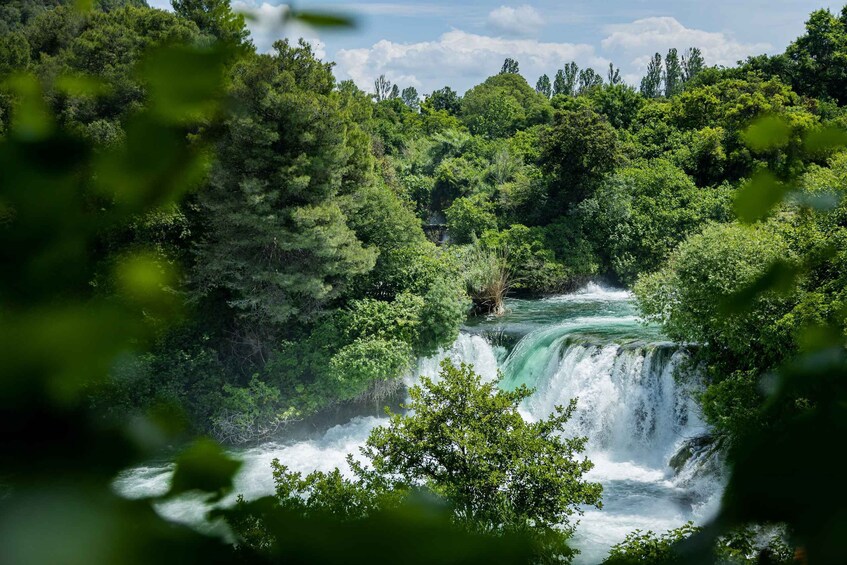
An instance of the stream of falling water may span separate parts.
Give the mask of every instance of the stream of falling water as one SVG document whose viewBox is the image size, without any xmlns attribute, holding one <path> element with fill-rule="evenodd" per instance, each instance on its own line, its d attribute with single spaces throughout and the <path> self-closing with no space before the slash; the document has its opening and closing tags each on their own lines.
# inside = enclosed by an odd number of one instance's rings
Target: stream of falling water
<svg viewBox="0 0 847 565">
<path fill-rule="evenodd" d="M 700 452 L 675 471 L 668 462 L 683 446 L 708 432 L 691 394 L 695 389 L 692 379 L 678 380 L 673 376 L 686 354 L 662 337 L 657 328 L 639 323 L 629 293 L 592 284 L 577 293 L 540 300 L 509 300 L 507 316 L 480 320 L 468 325 L 450 350 L 419 362 L 416 370 L 406 380 L 412 386 L 422 374 L 436 378 L 440 361 L 445 357 L 472 364 L 485 379 L 494 380 L 502 372 L 501 387 L 511 388 L 524 383 L 536 390 L 521 408 L 525 419 L 546 418 L 556 407 L 577 398 L 577 409 L 565 433 L 588 437 L 587 455 L 596 466 L 586 478 L 603 483 L 603 509 L 585 508 L 573 542 L 582 551 L 575 563 L 601 563 L 611 546 L 636 529 L 662 531 L 680 526 L 688 520 L 703 521 L 715 511 L 724 482 L 718 455 Z M 235 482 L 235 491 L 250 499 L 274 492 L 269 462 L 277 457 L 293 471 L 347 469 L 345 455 L 358 452 L 372 428 L 386 422 L 385 417 L 359 416 L 307 440 L 279 440 L 234 453 L 245 462 Z M 123 473 L 114 483 L 119 492 L 131 498 L 166 492 L 172 471 L 171 463 L 136 468 Z M 203 522 L 205 506 L 196 498 L 187 496 L 159 505 L 158 511 L 170 519 L 210 530 L 220 526 Z"/>
</svg>

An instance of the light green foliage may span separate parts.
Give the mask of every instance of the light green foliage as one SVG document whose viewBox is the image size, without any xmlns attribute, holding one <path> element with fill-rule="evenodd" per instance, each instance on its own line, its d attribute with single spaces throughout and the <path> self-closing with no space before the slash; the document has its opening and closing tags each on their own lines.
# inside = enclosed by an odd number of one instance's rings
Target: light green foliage
<svg viewBox="0 0 847 565">
<path fill-rule="evenodd" d="M 725 313 L 721 302 L 761 277 L 775 260 L 792 260 L 789 246 L 779 232 L 767 226 L 748 227 L 736 224 L 710 225 L 700 233 L 689 238 L 675 252 L 664 269 L 639 281 L 635 288 L 642 311 L 648 316 L 662 322 L 669 335 L 676 340 L 707 343 L 729 355 L 746 356 L 772 354 L 783 349 L 787 344 L 770 342 L 779 336 L 767 335 L 775 329 L 774 323 L 786 312 L 787 303 L 785 298 L 777 296 L 762 296 L 749 306 L 746 314 Z"/>
<path fill-rule="evenodd" d="M 481 241 L 486 248 L 503 250 L 506 254 L 509 267 L 511 289 L 536 294 L 545 294 L 566 291 L 597 273 L 597 265 L 594 261 L 595 254 L 583 234 L 578 233 L 578 221 L 565 221 L 545 227 L 529 227 L 519 224 L 515 224 L 500 232 L 489 231 L 484 234 Z M 561 256 L 557 256 L 556 250 L 561 250 Z"/>
<path fill-rule="evenodd" d="M 445 212 L 447 223 L 448 233 L 453 243 L 460 244 L 471 243 L 480 237 L 484 231 L 497 228 L 497 217 L 492 213 L 493 205 L 478 198 L 457 198 Z"/>
<path fill-rule="evenodd" d="M 459 276 L 449 280 L 445 278 L 437 279 L 424 296 L 424 306 L 421 312 L 422 325 L 420 331 L 420 342 L 419 351 L 425 355 L 435 353 L 438 348 L 449 346 L 458 338 L 460 327 L 470 308 L 470 301 L 461 285 Z"/>
<path fill-rule="evenodd" d="M 417 345 L 420 340 L 420 327 L 423 322 L 420 315 L 425 303 L 423 296 L 407 293 L 401 293 L 392 301 L 365 299 L 352 301 L 349 307 L 340 314 L 340 324 L 342 333 L 346 339 L 351 340 L 361 339 L 369 336 L 392 340 L 399 340 L 411 345 Z"/>
<path fill-rule="evenodd" d="M 568 519 L 579 504 L 599 505 L 600 485 L 582 481 L 582 475 L 591 468 L 591 462 L 574 458 L 584 449 L 585 438 L 563 438 L 560 434 L 575 407 L 560 408 L 548 419 L 533 423 L 525 422 L 518 411 L 519 403 L 531 393 L 524 387 L 509 392 L 497 390 L 495 383 L 483 383 L 470 366 L 455 367 L 445 360 L 438 381 L 422 378 L 421 385 L 410 389 L 409 415 L 392 415 L 390 426 L 374 429 L 363 450 L 377 474 L 398 477 L 411 486 L 425 487 L 446 499 L 454 509 L 457 517 L 467 528 L 494 531 L 499 529 L 524 531 L 531 523 L 538 536 L 557 532 L 565 538 L 570 531 Z M 553 551 L 565 549 L 554 542 Z"/>
<path fill-rule="evenodd" d="M 341 348 L 330 360 L 328 376 L 328 380 L 320 385 L 329 388 L 327 396 L 337 400 L 345 400 L 359 397 L 381 381 L 395 381 L 411 366 L 412 350 L 408 343 L 398 340 L 387 340 L 375 337 L 368 337 L 354 342 Z"/>
<path fill-rule="evenodd" d="M 229 0 L 172 0 L 172 5 L 175 12 L 180 16 L 195 23 L 202 33 L 207 34 L 216 40 L 226 44 L 238 44 L 247 39 L 249 33 L 246 27 L 244 16 L 232 11 Z"/>
<path fill-rule="evenodd" d="M 449 507 L 455 521 L 464 529 L 501 536 L 519 532 L 532 538 L 536 559 L 546 562 L 569 562 L 574 552 L 566 544 L 573 527 L 568 521 L 581 504 L 600 505 L 601 485 L 584 481 L 583 476 L 593 465 L 586 459 L 578 459 L 586 438 L 563 438 L 560 433 L 573 412 L 574 404 L 558 410 L 548 419 L 528 424 L 517 409 L 530 392 L 525 386 L 513 391 L 499 391 L 494 383 L 484 383 L 469 365 L 455 366 L 445 360 L 437 380 L 424 379 L 410 390 L 409 414 L 392 414 L 389 425 L 374 429 L 361 453 L 369 460 L 367 468 L 348 458 L 354 478 L 346 479 L 338 472 L 312 474 L 304 478 L 275 461 L 274 473 L 277 490 L 274 503 L 277 510 L 289 510 L 308 515 L 325 512 L 346 520 L 360 519 L 395 507 L 419 488 L 442 499 Z"/>
<path fill-rule="evenodd" d="M 757 565 L 763 563 L 775 565 L 788 565 L 795 562 L 794 554 L 785 542 L 783 532 L 761 528 L 742 528 L 732 531 L 717 539 L 711 551 L 705 551 L 710 561 L 728 565 Z M 627 535 L 626 539 L 612 547 L 603 565 L 672 565 L 685 562 L 687 555 L 682 552 L 681 545 L 694 535 L 702 531 L 701 527 L 694 526 L 691 521 L 680 527 L 660 534 L 638 530 Z"/>
<path fill-rule="evenodd" d="M 658 535 L 651 531 L 644 532 L 637 530 L 627 535 L 626 539 L 612 547 L 604 564 L 611 565 L 626 565 L 633 564 L 656 565 L 672 565 L 680 562 L 681 556 L 674 551 L 674 545 L 686 539 L 699 530 L 693 523 L 690 522 L 676 529 Z"/>
<path fill-rule="evenodd" d="M 536 124 L 549 122 L 552 112 L 546 97 L 538 93 L 518 74 L 507 72 L 490 78 L 467 92 L 461 103 L 461 116 L 471 132 L 493 138 L 510 136 L 517 130 Z"/>
<path fill-rule="evenodd" d="M 217 412 L 211 419 L 212 433 L 217 440 L 229 444 L 238 444 L 267 438 L 278 432 L 287 423 L 288 415 L 280 412 L 281 400 L 280 390 L 263 382 L 258 375 L 253 375 L 247 387 L 236 387 L 228 384 L 224 386 L 224 393 Z"/>
<path fill-rule="evenodd" d="M 748 176 L 758 165 L 768 165 L 777 175 L 788 176 L 797 173 L 795 156 L 801 146 L 805 133 L 816 125 L 817 120 L 802 104 L 799 98 L 786 86 L 774 80 L 764 81 L 754 76 L 743 79 L 727 79 L 689 89 L 672 100 L 671 114 L 678 128 L 704 131 L 704 128 L 722 128 L 721 147 L 715 147 L 715 152 L 724 153 L 706 159 L 707 166 L 714 161 L 722 161 L 723 178 L 736 179 Z M 759 119 L 772 119 L 778 117 L 778 123 L 785 123 L 785 141 L 780 147 L 749 145 L 749 137 L 743 137 L 743 133 Z M 697 176 L 711 181 L 708 170 L 698 169 L 691 171 Z M 703 154 L 698 159 L 703 160 Z"/>
<path fill-rule="evenodd" d="M 792 260 L 794 253 L 777 226 L 742 226 L 737 224 L 714 225 L 685 241 L 672 255 L 666 267 L 654 274 L 641 277 L 634 289 L 641 309 L 647 317 L 661 322 L 667 334 L 677 340 L 705 345 L 701 353 L 708 365 L 711 382 L 703 397 L 704 413 L 720 432 L 736 436 L 758 425 L 758 411 L 762 402 L 761 390 L 758 385 L 760 372 L 771 368 L 797 347 L 792 340 L 793 328 L 786 317 L 797 303 L 797 293 L 786 294 L 774 291 L 745 299 L 742 309 L 731 309 L 726 306 L 739 293 L 772 273 L 773 265 Z"/>
<path fill-rule="evenodd" d="M 580 207 L 592 228 L 590 236 L 603 254 L 616 275 L 627 285 L 632 284 L 639 273 L 653 271 L 659 268 L 678 243 L 710 221 L 728 221 L 730 217 L 729 206 L 730 191 L 725 187 L 702 189 L 696 187 L 690 178 L 672 164 L 664 160 L 654 160 L 641 165 L 622 169 L 606 180 L 591 198 L 583 202 Z"/>
<path fill-rule="evenodd" d="M 484 180 L 484 171 L 480 163 L 475 162 L 463 156 L 447 158 L 440 162 L 434 174 L 434 183 L 431 206 L 436 210 L 447 208 L 452 201 L 462 196 L 469 196 L 482 189 Z"/>
<path fill-rule="evenodd" d="M 403 292 L 390 301 L 368 298 L 351 301 L 346 309 L 337 311 L 298 340 L 282 342 L 273 352 L 262 376 L 263 380 L 283 391 L 273 413 L 268 413 L 273 419 L 285 421 L 297 417 L 307 417 L 338 402 L 371 398 L 379 399 L 396 390 L 415 357 L 426 356 L 452 344 L 458 336 L 459 328 L 469 308 L 469 300 L 458 282 L 447 282 L 445 267 L 441 265 L 429 288 L 421 295 Z"/>
</svg>

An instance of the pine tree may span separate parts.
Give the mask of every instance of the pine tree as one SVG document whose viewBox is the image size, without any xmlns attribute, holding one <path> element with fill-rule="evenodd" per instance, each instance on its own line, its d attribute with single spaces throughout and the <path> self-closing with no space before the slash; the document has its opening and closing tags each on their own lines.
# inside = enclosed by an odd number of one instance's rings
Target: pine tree
<svg viewBox="0 0 847 565">
<path fill-rule="evenodd" d="M 244 62 L 230 93 L 240 111 L 225 122 L 207 187 L 197 195 L 204 219 L 197 249 L 193 284 L 197 300 L 220 300 L 232 313 L 241 343 L 250 344 L 253 354 L 265 354 L 283 327 L 293 322 L 310 320 L 326 303 L 342 295 L 352 278 L 367 272 L 375 265 L 375 250 L 364 247 L 348 224 L 348 219 L 339 205 L 337 195 L 359 191 L 372 168 L 366 136 L 350 135 L 356 129 L 332 92 L 336 84 L 329 65 L 315 60 L 308 44 L 292 46 L 286 41 L 276 42 L 276 55 L 253 55 Z"/>
</svg>

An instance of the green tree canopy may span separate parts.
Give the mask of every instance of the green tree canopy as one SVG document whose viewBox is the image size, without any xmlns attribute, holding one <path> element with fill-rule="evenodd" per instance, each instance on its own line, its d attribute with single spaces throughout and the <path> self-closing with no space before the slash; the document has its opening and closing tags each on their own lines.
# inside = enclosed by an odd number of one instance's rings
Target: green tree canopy
<svg viewBox="0 0 847 565">
<path fill-rule="evenodd" d="M 550 199 L 561 211 L 566 204 L 581 201 L 590 195 L 603 176 L 614 168 L 618 155 L 618 140 L 615 130 L 604 117 L 589 109 L 557 112 L 552 126 L 542 139 L 542 149 L 540 163 L 543 170 L 550 175 Z"/>
<path fill-rule="evenodd" d="M 502 137 L 509 136 L 519 129 L 549 121 L 552 111 L 545 96 L 536 92 L 521 75 L 513 73 L 504 73 L 490 77 L 481 84 L 468 91 L 462 100 L 461 115 L 471 132 L 491 137 Z"/>
</svg>

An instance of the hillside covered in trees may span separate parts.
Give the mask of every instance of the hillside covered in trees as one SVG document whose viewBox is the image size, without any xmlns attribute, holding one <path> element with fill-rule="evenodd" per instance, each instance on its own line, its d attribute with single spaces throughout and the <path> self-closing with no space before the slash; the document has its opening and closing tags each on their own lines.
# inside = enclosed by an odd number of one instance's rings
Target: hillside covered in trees
<svg viewBox="0 0 847 565">
<path fill-rule="evenodd" d="M 209 436 L 225 445 L 251 444 L 299 423 L 352 405 L 394 399 L 415 362 L 453 344 L 468 316 L 499 315 L 506 296 L 539 297 L 570 291 L 594 279 L 633 289 L 644 317 L 659 322 L 669 339 L 691 345 L 692 359 L 707 375 L 699 400 L 708 423 L 733 462 L 781 467 L 785 474 L 764 483 L 776 489 L 806 481 L 837 482 L 834 458 L 792 462 L 811 422 L 844 431 L 844 379 L 838 377 L 847 326 L 847 152 L 847 12 L 813 11 L 802 34 L 781 55 L 752 57 L 731 68 L 710 66 L 696 46 L 684 45 L 653 57 L 639 85 L 625 84 L 614 64 L 602 72 L 566 61 L 530 85 L 513 58 L 464 94 L 446 87 L 426 94 L 381 75 L 370 92 L 333 76 L 333 63 L 319 60 L 308 43 L 279 40 L 267 54 L 255 50 L 242 17 L 223 0 L 174 0 L 172 12 L 149 8 L 144 0 L 97 0 L 88 11 L 69 0 L 13 0 L 0 6 L 0 134 L 9 171 L 21 161 L 13 143 L 55 138 L 47 156 L 88 163 L 66 179 L 88 178 L 77 203 L 91 231 L 86 241 L 56 228 L 64 240 L 52 243 L 20 222 L 42 219 L 25 193 L 5 188 L 0 205 L 4 269 L 4 312 L 77 295 L 82 303 L 118 303 L 147 329 L 132 347 L 98 365 L 109 377 L 80 386 L 72 404 L 115 426 L 152 413 L 168 414 L 185 438 Z M 845 489 L 834 487 L 827 511 L 811 500 L 821 493 L 799 492 L 766 506 L 744 473 L 730 481 L 732 523 L 789 522 L 795 546 L 809 547 L 809 563 L 836 563 L 846 552 L 832 540 L 844 531 Z M 377 492 L 391 502 L 399 491 L 361 469 L 356 485 L 325 475 L 300 484 L 281 466 L 276 473 L 288 503 L 315 489 Z M 121 278 L 140 256 L 173 307 L 166 313 L 126 291 Z M 199 51 L 175 51 L 181 64 L 215 53 L 192 91 L 171 88 L 177 66 L 149 55 L 188 45 Z M 805 353 L 818 361 L 795 366 L 790 387 L 763 386 L 763 379 Z M 600 494 L 579 478 L 588 468 L 575 470 L 568 505 L 598 503 Z M 247 517 L 235 527 L 260 555 L 273 538 Z M 388 477 L 408 471 L 376 437 L 370 449 Z M 515 523 L 537 522 L 554 532 L 559 510 L 543 516 L 526 510 Z M 46 272 L 76 277 L 72 291 L 40 277 Z M 498 530 L 501 510 L 491 510 L 481 534 Z M 506 422 L 522 397 L 499 398 Z M 64 200 L 42 204 L 59 225 Z M 61 386 L 49 393 L 67 403 L 72 395 Z M 14 386 L 3 401 L 20 411 Z M 449 368 L 457 379 L 474 380 L 464 369 Z M 52 171 L 43 154 L 34 171 Z M 446 479 L 438 488 L 464 492 Z"/>
</svg>

